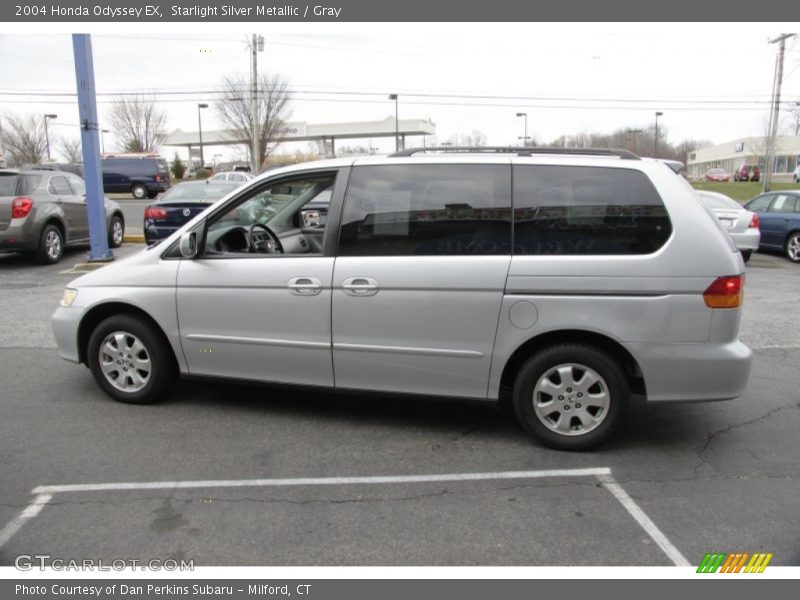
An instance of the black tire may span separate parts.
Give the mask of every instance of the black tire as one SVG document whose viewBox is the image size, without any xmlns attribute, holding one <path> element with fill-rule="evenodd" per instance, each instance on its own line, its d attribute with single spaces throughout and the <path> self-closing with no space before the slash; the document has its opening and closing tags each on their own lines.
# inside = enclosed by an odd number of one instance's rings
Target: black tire
<svg viewBox="0 0 800 600">
<path fill-rule="evenodd" d="M 564 343 L 547 348 L 532 356 L 522 367 L 516 377 L 513 394 L 513 406 L 518 419 L 525 430 L 544 444 L 553 448 L 565 450 L 584 450 L 592 448 L 604 441 L 619 425 L 627 408 L 630 394 L 628 381 L 617 360 L 604 351 L 592 346 L 574 343 Z M 580 385 L 587 373 L 587 368 L 600 377 L 598 383 L 588 386 L 583 392 L 575 391 L 582 388 L 564 387 L 564 395 L 551 396 L 557 410 L 540 418 L 534 408 L 534 396 L 537 384 L 546 380 L 552 384 L 556 367 L 571 369 L 570 374 L 580 376 L 576 385 Z M 566 426 L 581 421 L 579 415 L 583 414 L 597 422 L 585 432 L 580 434 L 581 426 L 573 425 L 570 432 L 557 432 L 551 418 L 557 411 L 560 415 L 558 422 L 567 417 Z M 590 414 L 588 408 L 592 398 L 601 396 L 604 387 L 608 407 Z M 580 412 L 566 412 L 571 409 Z M 559 385 L 565 385 L 562 379 Z M 551 424 L 546 425 L 543 419 Z"/>
<path fill-rule="evenodd" d="M 747 263 L 750 259 L 752 255 L 752 251 L 750 250 L 742 250 L 740 252 L 742 256 L 744 262 Z"/>
<path fill-rule="evenodd" d="M 130 404 L 150 404 L 160 399 L 168 389 L 175 376 L 175 368 L 174 357 L 160 333 L 148 322 L 140 317 L 127 314 L 118 314 L 110 317 L 101 322 L 94 330 L 89 339 L 87 351 L 87 362 L 94 378 L 103 391 L 117 401 Z M 134 340 L 140 341 L 145 354 L 140 351 L 137 357 L 141 360 L 146 357 L 149 361 L 149 371 L 147 377 L 142 376 L 143 371 L 135 368 L 136 354 Z M 110 343 L 115 349 L 113 358 L 110 352 L 104 354 L 106 360 L 102 365 L 100 355 L 101 347 L 111 335 L 119 332 L 120 336 L 116 336 Z M 104 363 L 117 370 L 117 376 L 106 376 L 103 367 Z M 130 392 L 120 388 L 127 387 L 130 381 Z M 119 386 L 112 384 L 111 380 L 120 382 Z M 127 350 L 117 355 L 118 350 Z M 119 367 L 126 371 L 119 371 Z"/>
<path fill-rule="evenodd" d="M 133 197 L 140 200 L 145 198 L 147 195 L 147 190 L 145 185 L 141 183 L 135 183 L 131 188 L 131 193 Z"/>
<path fill-rule="evenodd" d="M 793 231 L 787 237 L 784 246 L 784 251 L 786 258 L 795 263 L 800 263 L 800 231 Z"/>
<path fill-rule="evenodd" d="M 110 248 L 117 248 L 122 245 L 124 237 L 124 222 L 119 215 L 112 215 L 108 228 L 108 243 Z"/>
<path fill-rule="evenodd" d="M 48 224 L 42 230 L 35 254 L 36 261 L 42 264 L 54 264 L 59 262 L 63 256 L 64 246 L 64 238 L 60 228 L 52 224 Z"/>
</svg>

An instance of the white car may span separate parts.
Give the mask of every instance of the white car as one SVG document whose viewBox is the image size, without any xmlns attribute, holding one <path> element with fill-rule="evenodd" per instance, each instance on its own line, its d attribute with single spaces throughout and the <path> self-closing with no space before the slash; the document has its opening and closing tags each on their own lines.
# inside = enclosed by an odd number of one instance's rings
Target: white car
<svg viewBox="0 0 800 600">
<path fill-rule="evenodd" d="M 253 179 L 253 176 L 248 173 L 240 171 L 228 171 L 226 172 L 221 172 L 214 175 L 208 180 L 213 181 L 227 181 L 245 183 Z"/>
<path fill-rule="evenodd" d="M 709 191 L 698 191 L 697 193 L 707 208 L 716 216 L 727 231 L 737 248 L 741 253 L 744 261 L 747 262 L 754 251 L 758 250 L 761 237 L 759 225 L 759 218 L 757 214 L 746 209 L 733 199 L 721 193 Z"/>
</svg>

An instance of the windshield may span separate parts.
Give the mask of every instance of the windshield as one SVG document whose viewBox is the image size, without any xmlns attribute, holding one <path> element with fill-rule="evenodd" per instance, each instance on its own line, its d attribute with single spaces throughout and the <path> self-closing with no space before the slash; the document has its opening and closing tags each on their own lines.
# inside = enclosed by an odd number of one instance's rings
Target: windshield
<svg viewBox="0 0 800 600">
<path fill-rule="evenodd" d="M 720 195 L 700 194 L 701 199 L 709 209 L 714 210 L 722 209 L 727 210 L 741 210 L 742 208 L 740 204 L 733 199 Z"/>
<path fill-rule="evenodd" d="M 723 174 L 726 172 L 722 169 L 711 169 L 707 172 L 710 174 Z"/>
</svg>

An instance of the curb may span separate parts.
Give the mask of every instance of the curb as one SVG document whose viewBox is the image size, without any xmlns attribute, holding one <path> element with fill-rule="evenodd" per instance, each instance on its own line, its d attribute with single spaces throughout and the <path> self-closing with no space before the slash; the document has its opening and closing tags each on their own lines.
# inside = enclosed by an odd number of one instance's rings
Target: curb
<svg viewBox="0 0 800 600">
<path fill-rule="evenodd" d="M 145 238 L 143 234 L 125 234 L 123 238 L 123 243 L 145 243 Z"/>
</svg>

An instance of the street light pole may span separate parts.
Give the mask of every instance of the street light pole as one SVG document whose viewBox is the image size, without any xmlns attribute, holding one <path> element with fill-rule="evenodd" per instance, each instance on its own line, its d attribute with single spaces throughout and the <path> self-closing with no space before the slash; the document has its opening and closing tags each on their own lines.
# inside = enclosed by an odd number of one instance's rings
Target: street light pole
<svg viewBox="0 0 800 600">
<path fill-rule="evenodd" d="M 658 117 L 663 116 L 663 112 L 659 111 L 655 111 L 655 124 L 654 147 L 654 158 L 658 158 Z"/>
<path fill-rule="evenodd" d="M 204 168 L 203 142 L 202 134 L 201 110 L 209 107 L 207 103 L 198 103 L 198 117 L 199 139 L 200 161 L 200 168 Z"/>
<path fill-rule="evenodd" d="M 523 145 L 526 146 L 528 145 L 528 133 L 527 112 L 519 112 L 515 114 L 518 117 L 524 117 L 524 130 Z"/>
<path fill-rule="evenodd" d="M 48 161 L 51 160 L 50 146 L 48 128 L 48 119 L 56 119 L 58 114 L 44 114 L 44 124 L 46 141 L 47 155 Z"/>
<path fill-rule="evenodd" d="M 259 119 L 258 86 L 257 53 L 264 51 L 264 39 L 262 35 L 252 34 L 251 46 L 252 58 L 252 104 L 251 108 L 252 114 L 252 146 L 251 151 L 253 163 L 253 174 L 258 174 L 261 162 L 260 151 L 260 124 Z"/>
<path fill-rule="evenodd" d="M 389 99 L 395 101 L 395 138 L 396 146 L 395 150 L 399 152 L 399 108 L 398 106 L 399 98 L 398 94 L 390 94 Z"/>
</svg>

